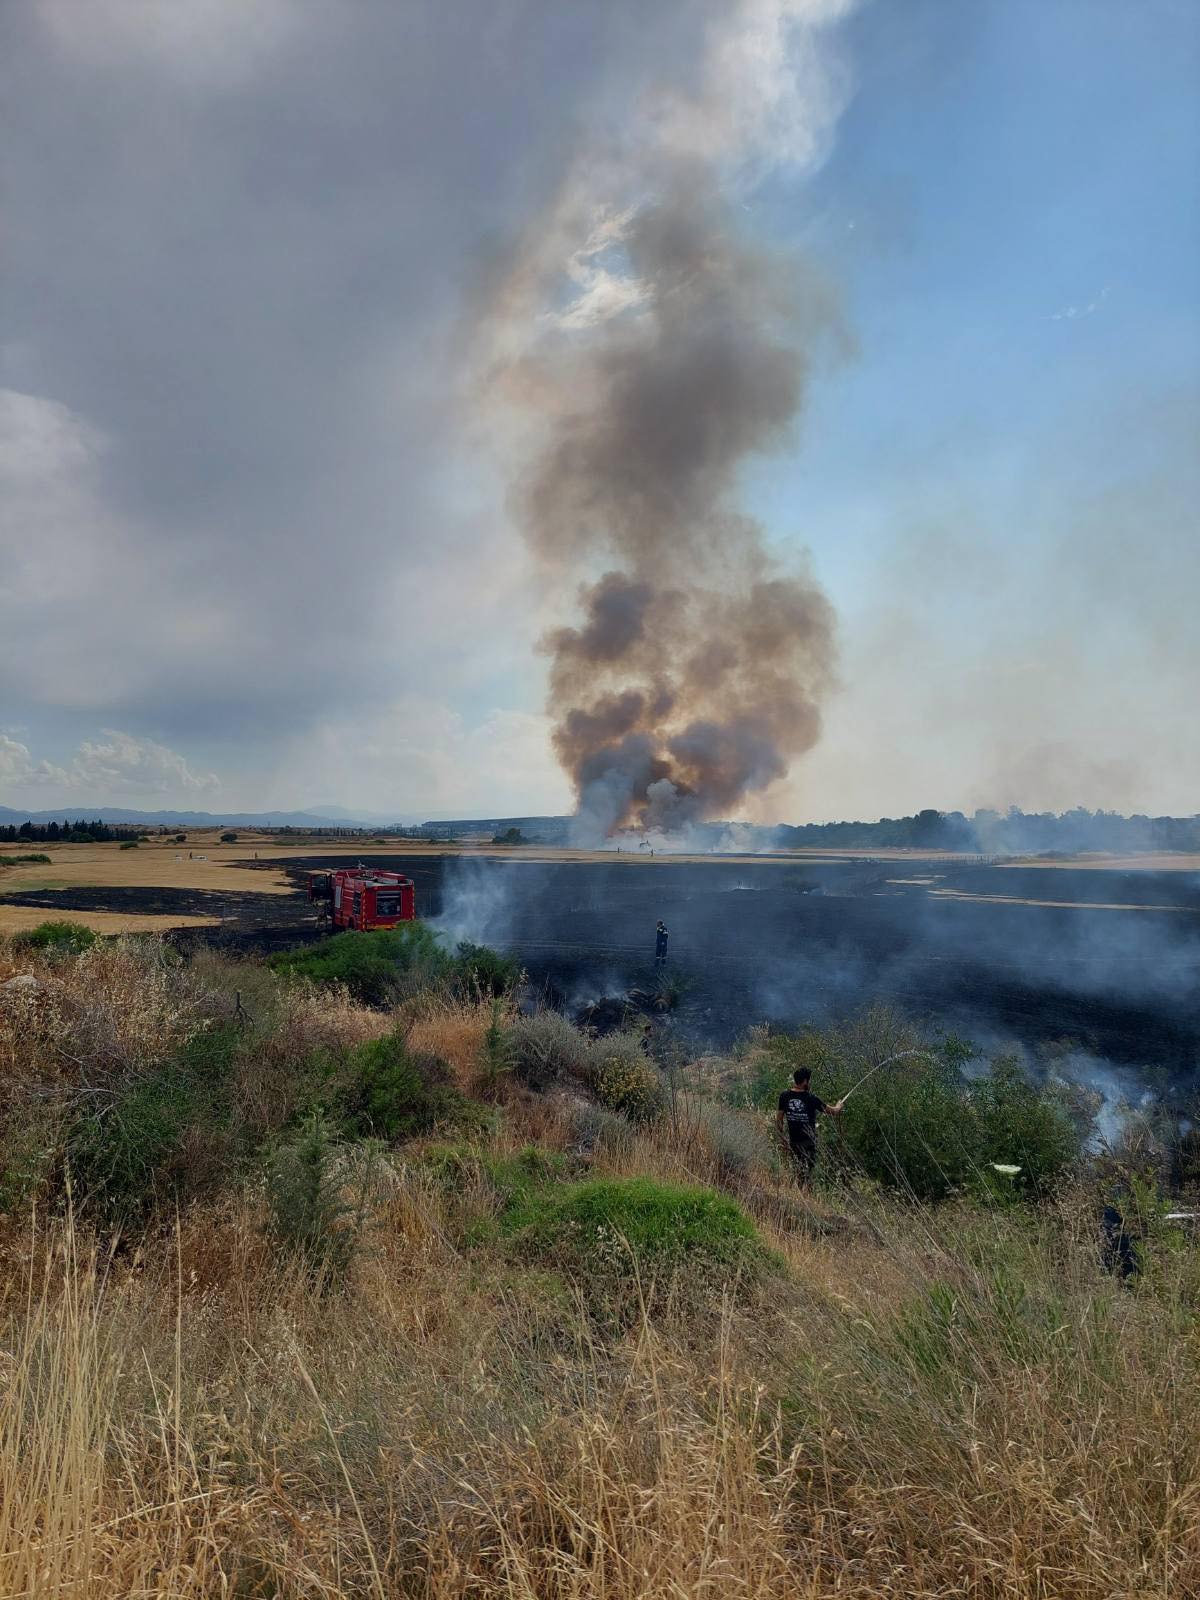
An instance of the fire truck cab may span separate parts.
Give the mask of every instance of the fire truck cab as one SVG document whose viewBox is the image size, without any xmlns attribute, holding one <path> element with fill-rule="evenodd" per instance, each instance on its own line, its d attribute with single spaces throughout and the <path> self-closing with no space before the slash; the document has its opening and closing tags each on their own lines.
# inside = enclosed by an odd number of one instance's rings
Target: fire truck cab
<svg viewBox="0 0 1200 1600">
<path fill-rule="evenodd" d="M 411 879 L 399 873 L 360 866 L 351 868 L 309 872 L 308 877 L 308 898 L 311 903 L 321 905 L 333 931 L 390 928 L 401 922 L 415 919 L 415 885 Z"/>
</svg>

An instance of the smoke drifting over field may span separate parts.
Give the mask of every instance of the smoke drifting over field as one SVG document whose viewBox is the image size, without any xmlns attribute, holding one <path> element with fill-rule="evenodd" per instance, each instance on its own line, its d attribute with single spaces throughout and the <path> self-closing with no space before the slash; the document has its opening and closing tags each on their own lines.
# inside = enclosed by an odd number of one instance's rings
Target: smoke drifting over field
<svg viewBox="0 0 1200 1600">
<path fill-rule="evenodd" d="M 578 606 L 576 619 L 545 633 L 554 749 L 576 790 L 581 840 L 632 825 L 672 834 L 709 817 L 735 815 L 815 744 L 835 654 L 833 608 L 801 564 L 775 558 L 763 527 L 737 506 L 737 474 L 747 458 L 790 442 L 803 404 L 815 344 L 838 326 L 833 299 L 791 261 L 785 265 L 747 237 L 747 209 L 738 199 L 747 163 L 809 162 L 836 107 L 814 66 L 814 23 L 846 9 L 838 5 L 745 5 L 711 33 L 707 66 L 693 95 L 625 140 L 581 152 L 554 206 L 531 225 L 491 311 L 505 353 L 490 374 L 506 407 L 517 405 L 534 424 L 512 500 L 531 549 L 558 589 Z M 760 59 L 743 53 L 764 36 L 771 46 Z"/>
</svg>

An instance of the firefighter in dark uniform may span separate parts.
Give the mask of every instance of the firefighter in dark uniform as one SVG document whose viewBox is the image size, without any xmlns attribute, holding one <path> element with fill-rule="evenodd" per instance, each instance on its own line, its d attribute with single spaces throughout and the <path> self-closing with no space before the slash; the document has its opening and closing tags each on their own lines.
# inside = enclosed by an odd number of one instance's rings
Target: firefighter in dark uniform
<svg viewBox="0 0 1200 1600">
<path fill-rule="evenodd" d="M 669 933 L 664 922 L 659 920 L 656 927 L 655 950 L 655 967 L 664 967 L 666 963 Z"/>
<path fill-rule="evenodd" d="M 817 1157 L 817 1119 L 821 1114 L 840 1115 L 844 1102 L 828 1105 L 810 1091 L 811 1073 L 806 1067 L 794 1071 L 794 1086 L 780 1094 L 778 1105 L 777 1124 L 781 1133 L 786 1131 L 791 1154 L 795 1163 L 797 1180 L 803 1187 L 810 1179 Z"/>
</svg>

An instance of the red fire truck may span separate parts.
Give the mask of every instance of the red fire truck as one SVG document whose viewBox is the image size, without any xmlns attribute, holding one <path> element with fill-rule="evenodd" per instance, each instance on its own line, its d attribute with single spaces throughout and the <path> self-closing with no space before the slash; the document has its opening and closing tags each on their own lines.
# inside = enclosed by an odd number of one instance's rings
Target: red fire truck
<svg viewBox="0 0 1200 1600">
<path fill-rule="evenodd" d="M 399 873 L 360 865 L 352 868 L 309 872 L 308 877 L 308 897 L 310 902 L 322 905 L 333 931 L 352 929 L 361 931 L 392 927 L 401 922 L 415 919 L 415 885 L 411 879 Z"/>
</svg>

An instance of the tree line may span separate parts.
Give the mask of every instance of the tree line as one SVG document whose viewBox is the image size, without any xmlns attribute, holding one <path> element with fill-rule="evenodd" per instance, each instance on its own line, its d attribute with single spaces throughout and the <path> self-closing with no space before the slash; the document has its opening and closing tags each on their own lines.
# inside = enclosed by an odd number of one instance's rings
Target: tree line
<svg viewBox="0 0 1200 1600">
<path fill-rule="evenodd" d="M 11 824 L 0 826 L 0 841 L 72 842 L 77 843 L 119 841 L 134 841 L 147 836 L 148 830 L 162 835 L 170 831 L 164 828 L 149 830 L 132 826 L 106 823 L 101 819 L 81 819 L 74 821 L 35 823 L 28 820 L 19 825 Z"/>
<path fill-rule="evenodd" d="M 910 848 L 964 851 L 990 855 L 1093 851 L 1200 851 L 1200 816 L 1182 817 L 1131 815 L 1077 808 L 1061 813 L 1025 813 L 1013 806 L 1006 813 L 981 808 L 969 816 L 961 812 L 924 809 L 911 816 L 881 819 L 876 822 L 844 821 L 821 824 L 782 825 L 775 831 L 778 844 L 788 847 L 813 846 L 852 848 Z"/>
</svg>

